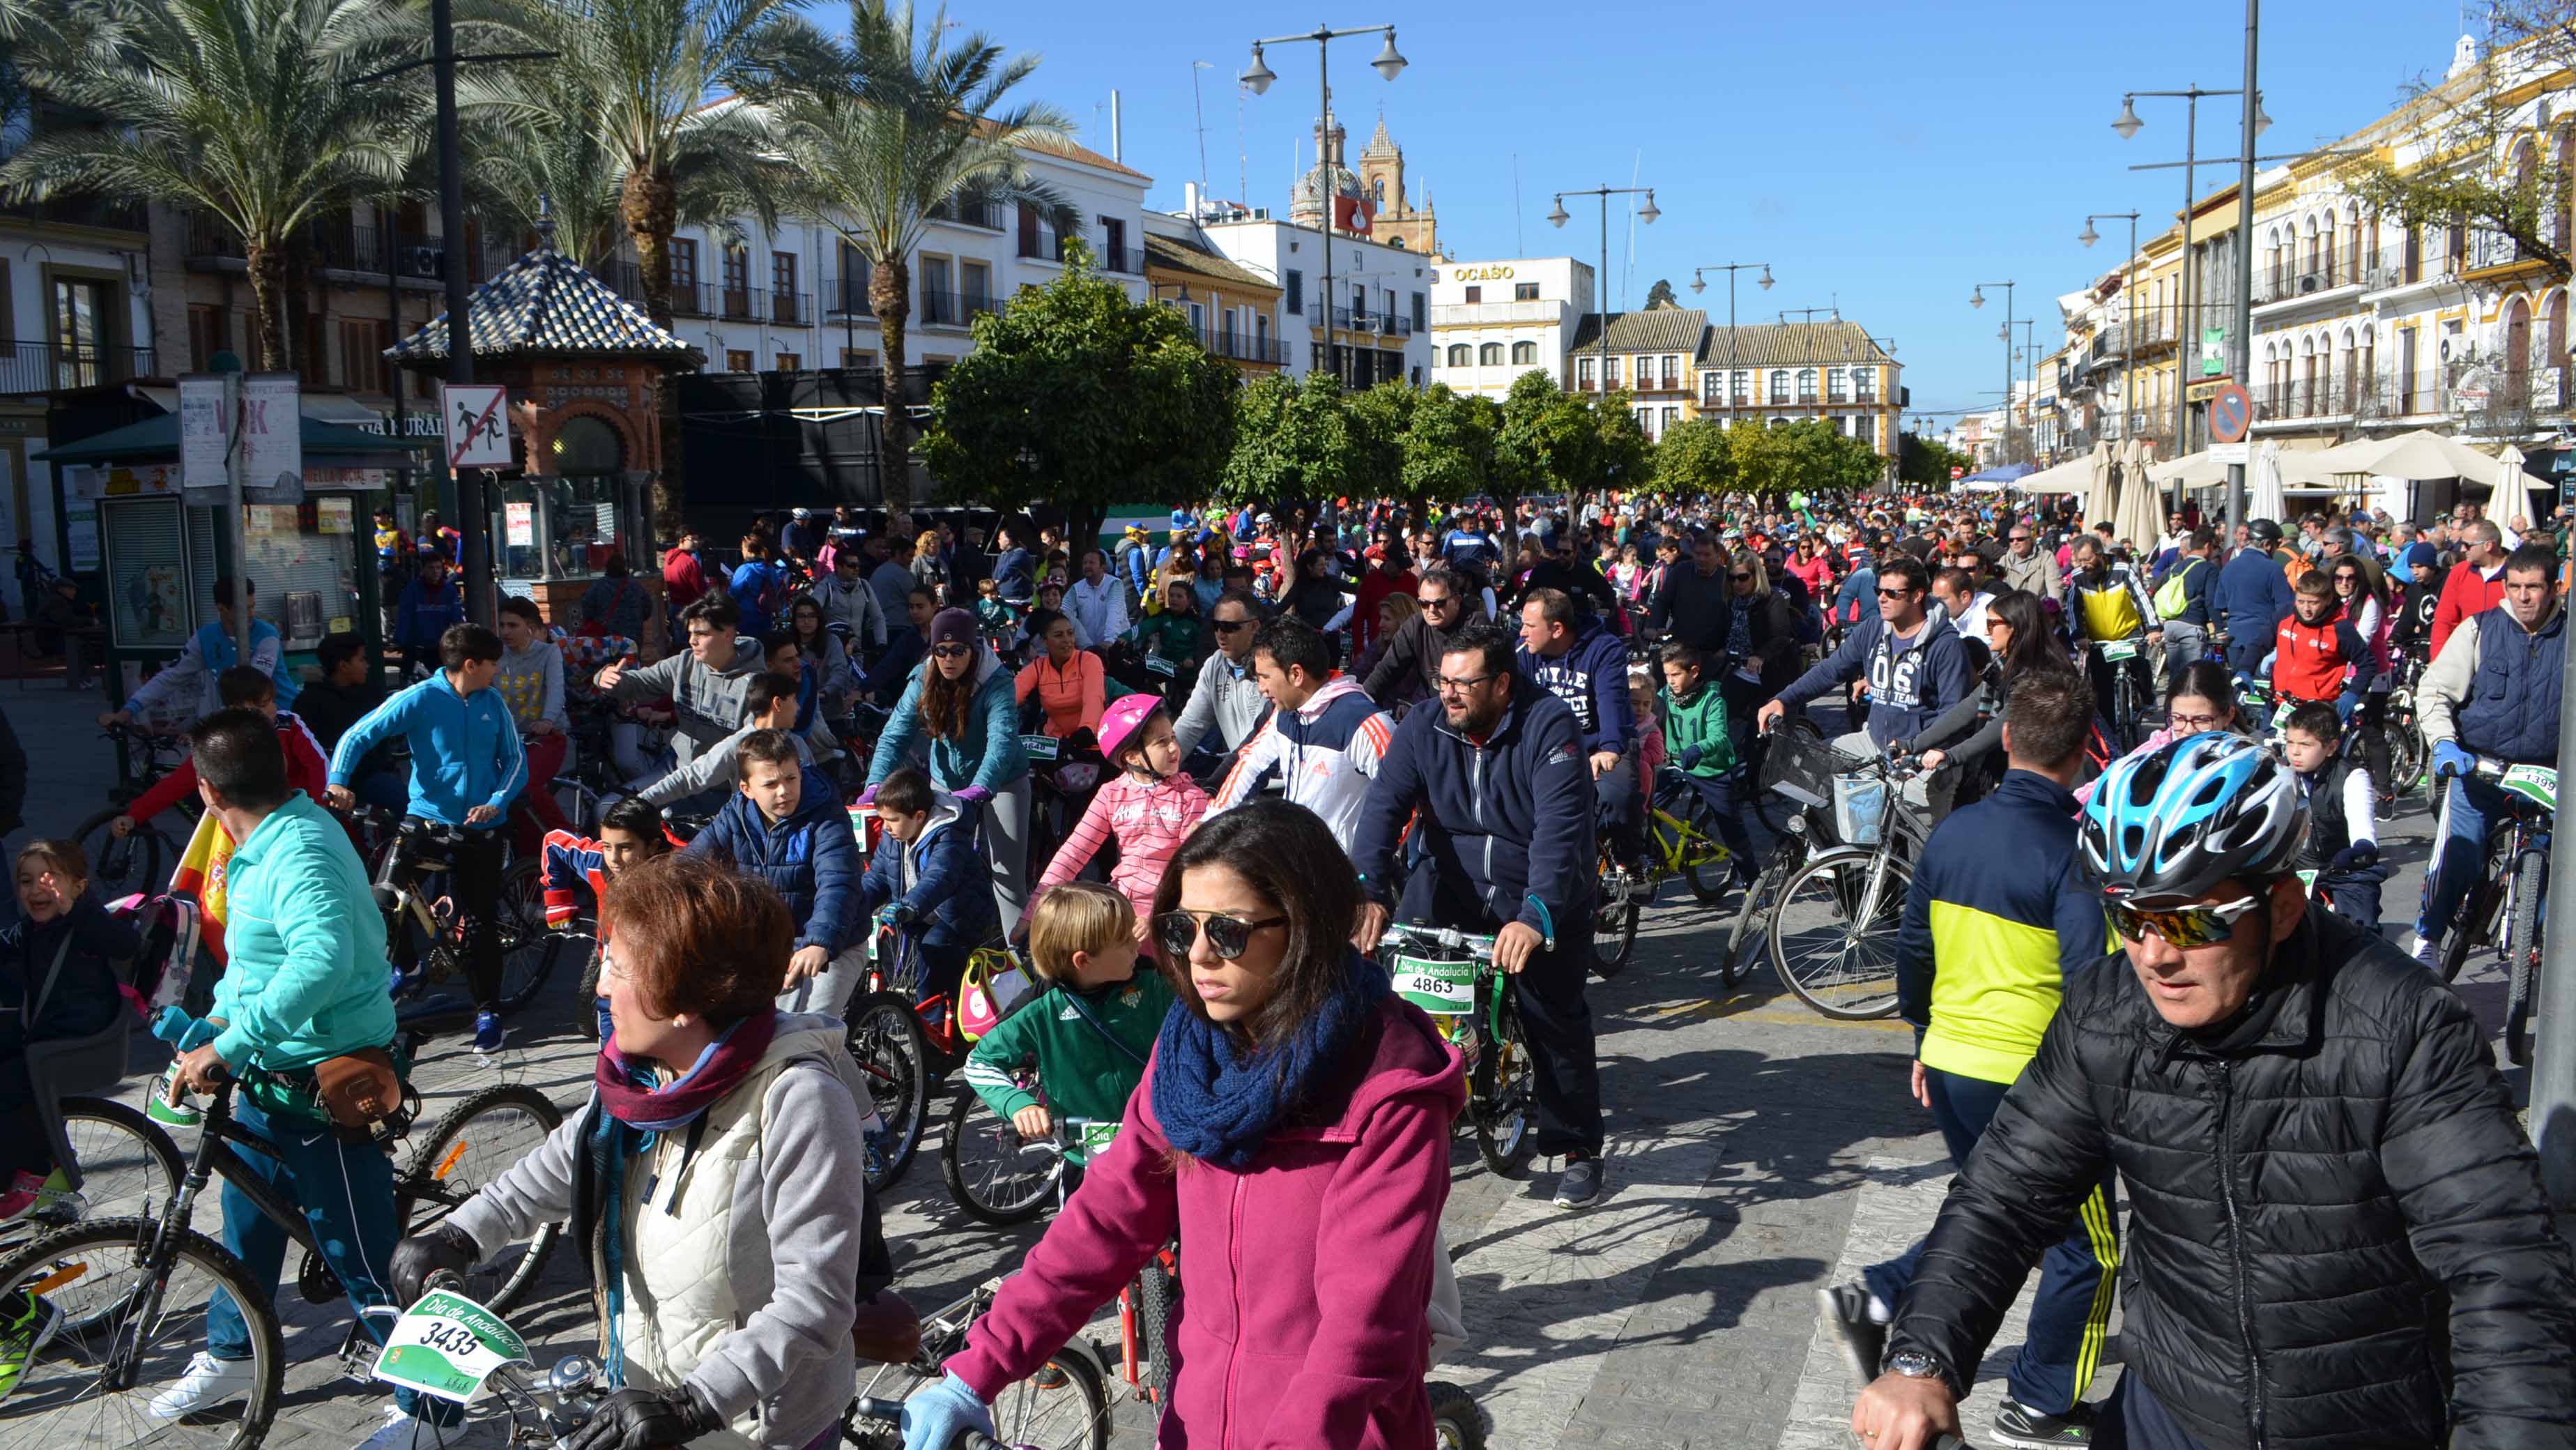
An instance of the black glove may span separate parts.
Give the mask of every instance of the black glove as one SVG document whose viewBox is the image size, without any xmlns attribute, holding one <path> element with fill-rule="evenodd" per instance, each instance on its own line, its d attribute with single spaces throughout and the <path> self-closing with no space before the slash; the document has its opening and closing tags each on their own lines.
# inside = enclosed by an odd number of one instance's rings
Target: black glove
<svg viewBox="0 0 2576 1450">
<path fill-rule="evenodd" d="M 1684 748 L 1675 759 L 1680 768 L 1687 770 L 1694 768 L 1702 756 L 1702 747 L 1695 745 Z"/>
<path fill-rule="evenodd" d="M 2379 862 L 2379 853 L 2375 843 L 2354 843 L 2335 853 L 2328 866 L 2329 872 L 2338 873 L 2368 869 Z"/>
<path fill-rule="evenodd" d="M 396 1244 L 389 1262 L 390 1287 L 397 1307 L 409 1307 L 423 1296 L 427 1279 L 442 1270 L 464 1275 L 481 1256 L 479 1247 L 466 1233 L 450 1224 L 441 1223 L 425 1234 L 403 1238 Z"/>
<path fill-rule="evenodd" d="M 722 1427 L 722 1420 L 686 1388 L 664 1391 L 627 1388 L 615 1392 L 600 1403 L 592 1416 L 571 1438 L 567 1450 L 663 1450 L 681 1446 Z"/>
</svg>

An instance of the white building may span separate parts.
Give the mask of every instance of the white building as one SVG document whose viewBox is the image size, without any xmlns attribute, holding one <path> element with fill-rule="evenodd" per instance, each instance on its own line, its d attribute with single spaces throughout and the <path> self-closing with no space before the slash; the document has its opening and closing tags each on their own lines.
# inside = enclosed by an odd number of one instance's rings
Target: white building
<svg viewBox="0 0 2576 1450">
<path fill-rule="evenodd" d="M 1433 272 L 1443 265 L 1420 253 L 1337 230 L 1331 238 L 1330 276 L 1326 275 L 1323 232 L 1252 209 L 1208 210 L 1198 235 L 1219 254 L 1261 276 L 1276 278 L 1282 292 L 1276 334 L 1284 347 L 1285 369 L 1292 378 L 1336 364 L 1347 386 L 1360 390 L 1391 378 L 1419 387 L 1428 383 L 1431 360 L 1429 313 Z M 1324 308 L 1329 295 L 1336 354 L 1332 364 L 1325 357 Z"/>
<path fill-rule="evenodd" d="M 1431 379 L 1458 391 L 1501 399 L 1521 373 L 1539 370 L 1555 377 L 1594 290 L 1594 267 L 1570 256 L 1490 261 L 1455 261 L 1436 264 L 1431 277 Z"/>
</svg>

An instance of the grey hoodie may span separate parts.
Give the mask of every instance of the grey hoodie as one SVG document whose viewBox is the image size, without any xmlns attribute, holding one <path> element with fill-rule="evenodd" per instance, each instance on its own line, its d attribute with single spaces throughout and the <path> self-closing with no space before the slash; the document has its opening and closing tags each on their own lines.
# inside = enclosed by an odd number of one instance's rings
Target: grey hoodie
<svg viewBox="0 0 2576 1450">
<path fill-rule="evenodd" d="M 657 663 L 623 672 L 610 696 L 621 701 L 648 701 L 668 695 L 677 715 L 677 730 L 671 744 L 679 764 L 688 765 L 702 749 L 722 741 L 739 730 L 745 719 L 744 695 L 751 677 L 762 670 L 765 659 L 759 642 L 748 635 L 736 635 L 734 662 L 722 672 L 707 668 L 684 646 Z"/>
<path fill-rule="evenodd" d="M 510 707 L 514 719 L 523 728 L 538 718 L 550 721 L 558 731 L 568 730 L 569 724 L 565 708 L 561 650 L 552 639 L 539 638 L 524 650 L 514 651 L 504 647 L 494 684 Z"/>
</svg>

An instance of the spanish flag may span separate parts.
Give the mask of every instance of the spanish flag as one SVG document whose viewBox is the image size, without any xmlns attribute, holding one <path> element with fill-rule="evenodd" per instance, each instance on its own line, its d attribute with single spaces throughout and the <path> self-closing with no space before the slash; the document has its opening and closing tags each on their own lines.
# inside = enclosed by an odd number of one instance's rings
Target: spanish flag
<svg viewBox="0 0 2576 1450">
<path fill-rule="evenodd" d="M 198 903 L 201 940 L 220 968 L 228 961 L 224 946 L 224 924 L 226 913 L 226 880 L 229 862 L 236 844 L 211 810 L 202 815 L 170 883 L 171 893 L 193 895 Z"/>
</svg>

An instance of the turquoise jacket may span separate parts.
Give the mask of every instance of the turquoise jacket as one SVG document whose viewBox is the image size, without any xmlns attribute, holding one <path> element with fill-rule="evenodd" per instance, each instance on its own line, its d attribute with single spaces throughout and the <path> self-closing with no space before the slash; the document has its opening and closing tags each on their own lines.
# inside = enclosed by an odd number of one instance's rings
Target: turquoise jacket
<svg viewBox="0 0 2576 1450">
<path fill-rule="evenodd" d="M 330 783 L 346 786 L 359 762 L 381 741 L 400 734 L 407 740 L 412 757 L 409 814 L 460 828 L 470 808 L 488 803 L 504 815 L 475 829 L 493 829 L 506 820 L 509 805 L 527 783 L 527 769 L 516 722 L 499 690 L 487 688 L 470 697 L 460 696 L 443 670 L 398 693 L 350 727 L 332 753 Z"/>
<path fill-rule="evenodd" d="M 343 827 L 299 790 L 238 844 L 227 868 L 226 969 L 216 986 L 212 1015 L 229 1023 L 213 1044 L 227 1066 L 249 1064 L 273 1070 L 302 1068 L 362 1048 L 388 1046 L 395 1034 L 383 923 L 372 897 L 369 878 Z"/>
<path fill-rule="evenodd" d="M 938 790 L 951 793 L 973 786 L 996 792 L 1028 776 L 1029 766 L 1018 732 L 1019 711 L 1012 676 L 988 646 L 978 660 L 975 692 L 970 702 L 967 726 L 960 742 L 932 737 L 928 750 L 929 779 Z M 926 734 L 920 711 L 921 680 L 937 663 L 926 657 L 881 732 L 868 771 L 868 784 L 874 786 L 911 760 L 915 744 Z"/>
</svg>

